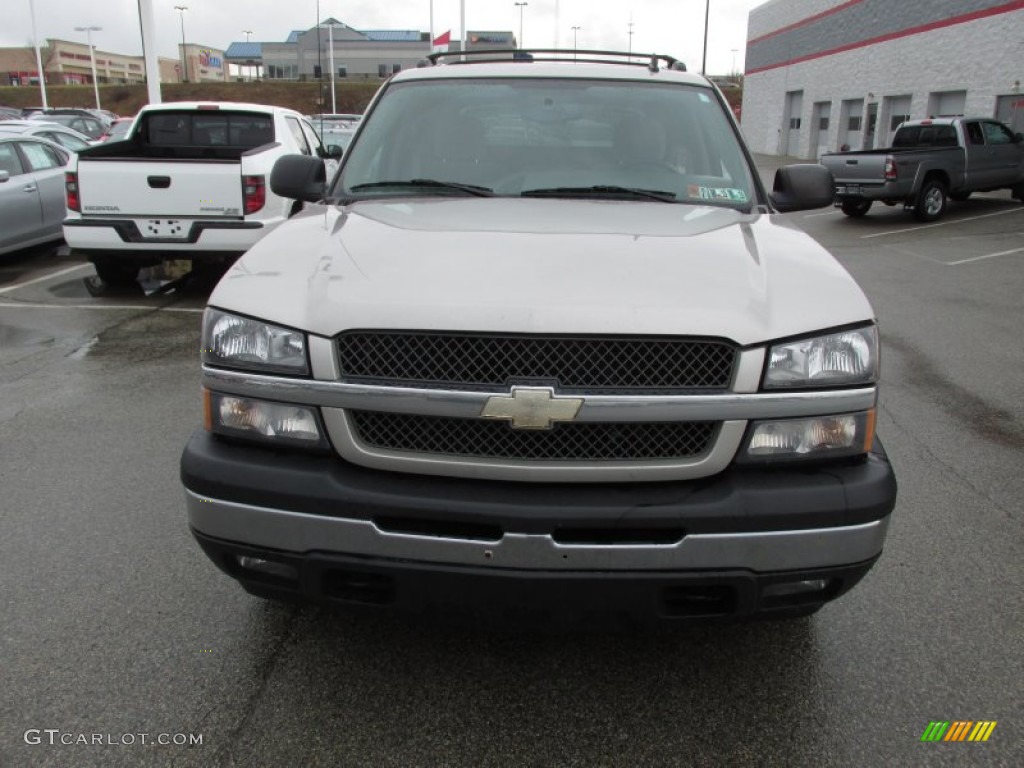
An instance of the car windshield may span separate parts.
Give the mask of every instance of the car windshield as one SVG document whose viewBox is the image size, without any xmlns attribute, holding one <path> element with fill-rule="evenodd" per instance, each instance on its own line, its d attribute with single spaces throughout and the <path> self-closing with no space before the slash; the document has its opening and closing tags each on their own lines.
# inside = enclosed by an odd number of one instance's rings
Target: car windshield
<svg viewBox="0 0 1024 768">
<path fill-rule="evenodd" d="M 132 120 L 114 122 L 109 130 L 108 141 L 118 140 L 126 136 L 128 133 L 132 125 Z"/>
<path fill-rule="evenodd" d="M 343 149 L 347 148 L 355 132 L 355 125 L 342 123 L 336 124 L 330 124 L 324 121 L 323 129 L 318 132 L 324 146 L 336 145 Z"/>
<path fill-rule="evenodd" d="M 645 83 L 629 80 L 506 78 L 462 78 L 392 83 L 366 118 L 360 135 L 331 193 L 349 199 L 419 195 L 457 195 L 458 188 L 424 181 L 469 185 L 503 196 L 591 198 L 720 205 L 749 211 L 755 194 L 750 172 L 731 122 L 710 88 L 674 83 Z"/>
</svg>

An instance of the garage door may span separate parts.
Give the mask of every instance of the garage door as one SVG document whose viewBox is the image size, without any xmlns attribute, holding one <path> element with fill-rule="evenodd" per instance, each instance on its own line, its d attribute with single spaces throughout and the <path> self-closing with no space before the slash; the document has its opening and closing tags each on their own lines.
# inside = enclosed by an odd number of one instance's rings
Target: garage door
<svg viewBox="0 0 1024 768">
<path fill-rule="evenodd" d="M 929 98 L 929 115 L 936 117 L 954 117 L 963 115 L 966 99 L 966 91 L 951 91 L 947 92 L 936 92 L 931 94 Z"/>
</svg>

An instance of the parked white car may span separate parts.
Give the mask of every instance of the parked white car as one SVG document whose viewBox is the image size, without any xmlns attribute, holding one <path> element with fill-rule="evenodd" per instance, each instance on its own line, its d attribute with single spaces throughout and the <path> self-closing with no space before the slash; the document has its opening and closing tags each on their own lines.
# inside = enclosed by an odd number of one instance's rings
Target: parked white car
<svg viewBox="0 0 1024 768">
<path fill-rule="evenodd" d="M 278 107 L 241 103 L 171 102 L 143 107 L 124 141 L 96 146 L 78 155 L 68 168 L 65 238 L 73 250 L 92 261 L 100 278 L 109 283 L 134 282 L 140 268 L 166 260 L 187 259 L 202 263 L 232 261 L 301 208 L 301 203 L 276 195 L 266 182 L 276 160 L 291 153 L 315 157 L 321 177 L 328 178 L 337 167 L 308 122 L 300 113 Z"/>
</svg>

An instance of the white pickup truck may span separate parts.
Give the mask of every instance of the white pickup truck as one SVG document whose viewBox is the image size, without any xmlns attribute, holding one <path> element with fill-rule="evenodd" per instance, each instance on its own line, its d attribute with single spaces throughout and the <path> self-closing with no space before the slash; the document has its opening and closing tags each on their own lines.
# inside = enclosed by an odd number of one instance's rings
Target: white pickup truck
<svg viewBox="0 0 1024 768">
<path fill-rule="evenodd" d="M 92 261 L 100 278 L 113 285 L 135 282 L 140 268 L 166 260 L 191 259 L 195 263 L 230 263 L 302 207 L 293 200 L 277 196 L 266 183 L 275 161 L 284 155 L 297 154 L 326 159 L 325 178 L 336 169 L 340 149 L 325 149 L 311 125 L 300 113 L 279 107 L 239 103 L 171 102 L 143 107 L 126 139 L 85 150 L 68 165 L 66 176 L 67 217 L 64 222 L 64 236 L 70 248 Z"/>
</svg>

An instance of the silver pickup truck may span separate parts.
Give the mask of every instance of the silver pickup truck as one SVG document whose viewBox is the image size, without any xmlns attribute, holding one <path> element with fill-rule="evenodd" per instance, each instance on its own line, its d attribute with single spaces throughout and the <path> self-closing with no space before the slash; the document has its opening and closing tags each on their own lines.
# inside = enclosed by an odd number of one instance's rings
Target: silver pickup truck
<svg viewBox="0 0 1024 768">
<path fill-rule="evenodd" d="M 205 422 L 182 452 L 181 469 L 191 531 L 214 563 L 258 596 L 425 611 L 468 608 L 508 615 L 623 615 L 670 620 L 808 614 L 852 587 L 880 556 L 896 495 L 895 477 L 875 432 L 880 357 L 875 313 L 856 282 L 820 245 L 777 212 L 825 207 L 832 203 L 832 176 L 817 163 L 780 168 L 770 193 L 763 187 L 728 105 L 713 84 L 669 58 L 599 52 L 485 52 L 485 58 L 404 70 L 381 87 L 329 186 L 320 158 L 287 156 L 276 163 L 269 184 L 279 195 L 308 202 L 307 208 L 260 241 L 227 273 L 210 297 L 201 340 Z"/>
<path fill-rule="evenodd" d="M 1015 198 L 1024 202 L 1024 143 L 1020 134 L 1015 134 L 999 121 L 983 118 L 938 118 L 905 122 L 897 129 L 891 148 L 826 154 L 820 160 L 832 172 L 835 182 L 835 204 L 849 217 L 865 216 L 875 200 L 890 205 L 902 204 L 920 220 L 927 222 L 939 219 L 946 211 L 948 199 L 964 201 L 974 192 L 1009 189 Z"/>
</svg>

